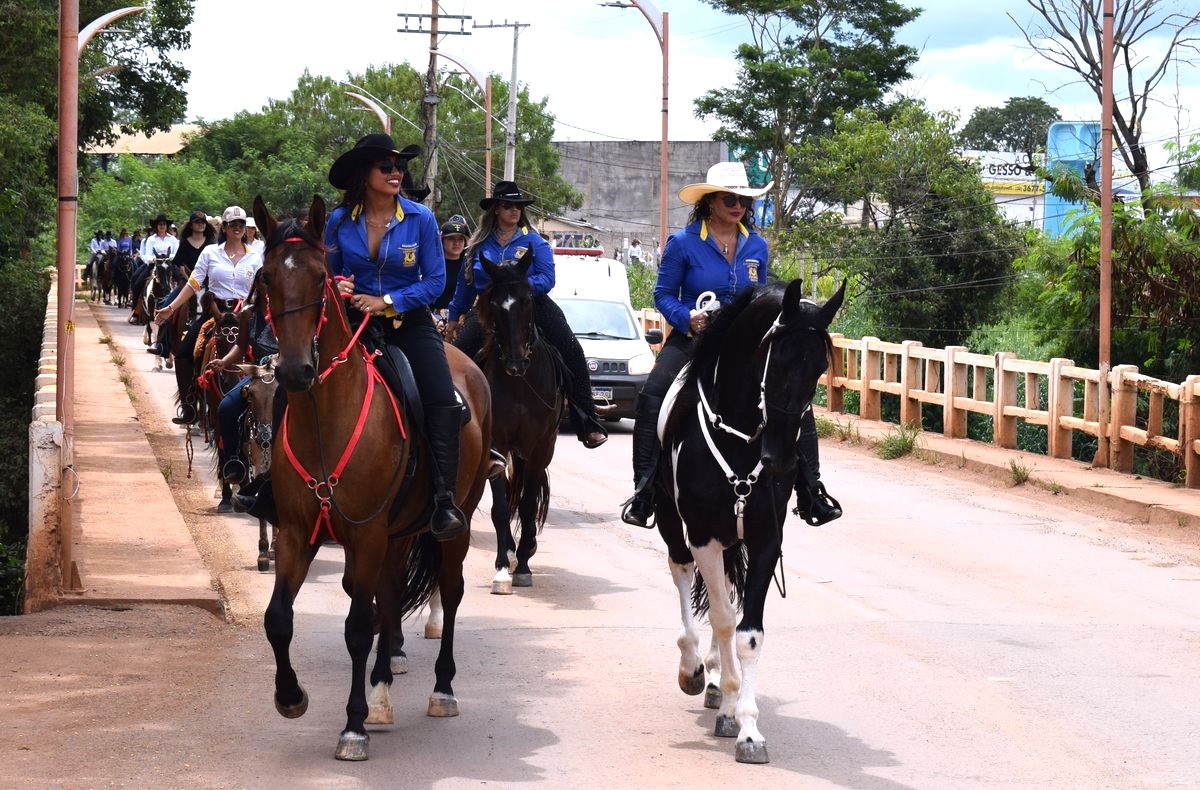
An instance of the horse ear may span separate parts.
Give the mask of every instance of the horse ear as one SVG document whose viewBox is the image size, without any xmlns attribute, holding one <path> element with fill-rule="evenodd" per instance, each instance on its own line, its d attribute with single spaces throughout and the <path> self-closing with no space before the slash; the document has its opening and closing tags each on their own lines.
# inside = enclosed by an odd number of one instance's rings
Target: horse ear
<svg viewBox="0 0 1200 790">
<path fill-rule="evenodd" d="M 832 322 L 843 303 L 847 284 L 847 280 L 843 280 L 843 282 L 837 291 L 825 304 L 820 307 L 819 313 L 824 327 L 827 328 Z"/>
<path fill-rule="evenodd" d="M 276 221 L 268 210 L 263 200 L 261 195 L 257 195 L 254 201 L 253 208 L 253 215 L 260 232 L 264 238 L 270 238 L 274 231 L 276 226 Z"/>
<path fill-rule="evenodd" d="M 781 319 L 786 322 L 794 318 L 798 313 L 800 301 L 804 298 L 804 282 L 800 279 L 795 279 L 788 284 L 784 294 L 782 305 Z"/>
<path fill-rule="evenodd" d="M 490 260 L 484 252 L 480 251 L 479 256 L 482 267 L 484 271 L 491 280 L 495 280 L 497 274 L 498 268 L 496 264 Z"/>
<path fill-rule="evenodd" d="M 314 195 L 312 203 L 310 207 L 308 223 L 308 230 L 315 235 L 317 239 L 322 239 L 326 221 L 326 205 L 323 199 L 318 195 Z"/>
</svg>

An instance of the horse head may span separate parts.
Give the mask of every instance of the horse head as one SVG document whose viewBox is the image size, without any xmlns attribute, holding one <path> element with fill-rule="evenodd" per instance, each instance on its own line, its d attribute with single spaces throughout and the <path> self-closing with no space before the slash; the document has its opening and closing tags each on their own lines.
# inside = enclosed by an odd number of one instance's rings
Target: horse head
<svg viewBox="0 0 1200 790">
<path fill-rule="evenodd" d="M 481 252 L 480 258 L 482 267 L 491 280 L 479 301 L 479 316 L 481 325 L 489 339 L 485 347 L 495 349 L 506 373 L 511 376 L 523 376 L 529 368 L 535 340 L 533 293 L 527 275 L 533 260 L 533 244 L 517 252 L 515 259 L 494 263 Z"/>
<path fill-rule="evenodd" d="M 761 459 L 765 470 L 779 474 L 790 474 L 797 461 L 796 438 L 799 434 L 801 417 L 811 405 L 820 376 L 827 370 L 833 351 L 828 329 L 844 300 L 845 282 L 825 304 L 820 305 L 803 298 L 804 282 L 798 279 L 791 282 L 784 292 L 778 315 L 759 343 L 755 358 L 762 360 L 761 396 L 765 423 Z"/>
<path fill-rule="evenodd" d="M 161 298 L 171 291 L 170 278 L 170 261 L 165 255 L 163 256 L 156 256 L 151 272 L 152 284 L 152 288 L 154 295 Z"/>
<path fill-rule="evenodd" d="M 314 196 L 307 223 L 302 224 L 294 220 L 275 221 L 259 195 L 254 201 L 254 217 L 266 240 L 263 265 L 259 274 L 261 287 L 266 295 L 270 318 L 279 343 L 279 354 L 276 368 L 279 383 L 289 392 L 308 391 L 316 383 L 319 363 L 318 339 L 325 314 L 327 295 L 332 294 L 330 269 L 320 239 L 325 225 L 325 203 L 319 196 Z"/>
<path fill-rule="evenodd" d="M 273 405 L 277 384 L 275 372 L 276 356 L 267 356 L 260 364 L 238 364 L 239 371 L 250 379 L 242 391 L 247 403 L 246 418 L 246 455 L 251 476 L 256 477 L 267 473 L 270 469 L 273 434 Z"/>
</svg>

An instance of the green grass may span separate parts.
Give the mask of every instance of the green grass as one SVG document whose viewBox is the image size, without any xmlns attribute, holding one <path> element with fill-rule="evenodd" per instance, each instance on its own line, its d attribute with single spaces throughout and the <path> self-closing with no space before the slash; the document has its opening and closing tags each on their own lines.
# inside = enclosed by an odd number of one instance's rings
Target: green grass
<svg viewBox="0 0 1200 790">
<path fill-rule="evenodd" d="M 1010 461 L 1010 474 L 1014 486 L 1018 486 L 1026 483 L 1029 479 L 1032 468 L 1015 459 Z"/>
<path fill-rule="evenodd" d="M 98 341 L 100 344 L 111 345 L 113 341 L 111 336 L 105 335 L 100 337 Z"/>
<path fill-rule="evenodd" d="M 920 428 L 916 426 L 898 425 L 876 445 L 876 452 L 879 457 L 885 460 L 892 460 L 909 455 L 917 448 L 917 442 L 920 435 Z"/>
</svg>

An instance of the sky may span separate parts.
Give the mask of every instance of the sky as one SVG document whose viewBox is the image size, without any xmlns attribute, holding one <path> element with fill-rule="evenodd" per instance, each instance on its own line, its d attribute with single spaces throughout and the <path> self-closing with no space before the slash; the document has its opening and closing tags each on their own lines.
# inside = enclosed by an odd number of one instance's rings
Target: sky
<svg viewBox="0 0 1200 790">
<path fill-rule="evenodd" d="M 510 77 L 513 57 L 513 28 L 472 29 L 472 25 L 519 23 L 517 78 L 535 98 L 549 97 L 548 109 L 558 118 L 555 140 L 659 140 L 661 132 L 662 54 L 653 28 L 637 9 L 606 7 L 595 0 L 442 0 L 440 14 L 472 16 L 472 21 L 442 19 L 441 28 L 465 26 L 471 35 L 445 35 L 438 48 L 469 63 L 476 71 Z M 341 79 L 377 64 L 407 62 L 424 71 L 428 63 L 429 33 L 402 33 L 406 14 L 430 14 L 432 0 L 345 0 L 325 5 L 319 18 L 302 0 L 280 15 L 277 4 L 239 0 L 196 0 L 191 47 L 178 58 L 193 72 L 187 88 L 189 119 L 219 120 L 242 110 L 259 111 L 270 98 L 287 98 L 304 70 Z M 1001 106 L 1012 96 L 1038 96 L 1060 109 L 1065 120 L 1099 120 L 1099 102 L 1066 71 L 1036 56 L 1025 43 L 1017 24 L 1033 20 L 1033 12 L 1023 0 L 906 0 L 925 9 L 919 18 L 899 31 L 899 39 L 921 51 L 911 79 L 897 88 L 904 95 L 923 99 L 932 108 L 956 112 L 964 123 L 977 106 Z M 651 0 L 658 11 L 669 13 L 669 136 L 672 141 L 709 140 L 717 123 L 695 118 L 692 102 L 709 90 L 734 85 L 737 75 L 736 46 L 750 38 L 745 20 L 716 11 L 702 0 Z M 1200 131 L 1200 116 L 1186 109 L 1200 106 L 1200 68 L 1182 63 L 1161 82 L 1145 125 L 1152 166 L 1166 164 L 1161 142 Z M 394 136 L 405 141 L 420 139 L 418 129 L 394 120 Z M 428 21 L 409 16 L 408 28 L 428 30 Z M 493 113 L 503 119 L 507 108 L 495 107 Z M 364 134 L 374 129 L 364 118 Z"/>
</svg>

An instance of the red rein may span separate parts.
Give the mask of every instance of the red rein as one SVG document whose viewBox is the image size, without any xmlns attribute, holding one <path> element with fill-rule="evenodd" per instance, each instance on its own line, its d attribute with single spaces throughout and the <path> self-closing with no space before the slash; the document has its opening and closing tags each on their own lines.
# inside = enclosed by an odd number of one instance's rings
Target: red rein
<svg viewBox="0 0 1200 790">
<path fill-rule="evenodd" d="M 375 354 L 370 354 L 358 341 L 370 318 L 365 314 L 363 320 L 346 347 L 332 359 L 326 369 L 318 375 L 318 385 L 326 380 L 337 367 L 349 359 L 349 353 L 357 346 L 367 367 L 367 383 L 364 397 L 353 432 L 332 473 L 320 481 L 304 467 L 293 451 L 288 438 L 288 409 L 284 413 L 281 429 L 281 440 L 284 451 L 292 467 L 318 499 L 320 508 L 310 538 L 310 545 L 315 544 L 323 526 L 334 541 L 341 543 L 333 529 L 331 515 L 333 490 L 337 485 L 363 433 L 369 413 L 375 386 L 377 380 L 388 395 L 402 440 L 407 440 L 406 431 L 395 396 L 386 385 L 374 364 Z M 325 282 L 325 298 L 338 296 L 334 282 L 345 278 L 334 278 Z M 316 334 L 319 335 L 327 318 L 327 309 L 323 306 Z M 346 331 L 350 331 L 344 312 L 339 309 L 338 314 Z M 289 237 L 284 242 L 305 242 L 299 237 Z M 351 294 L 341 294 L 346 299 Z"/>
</svg>

